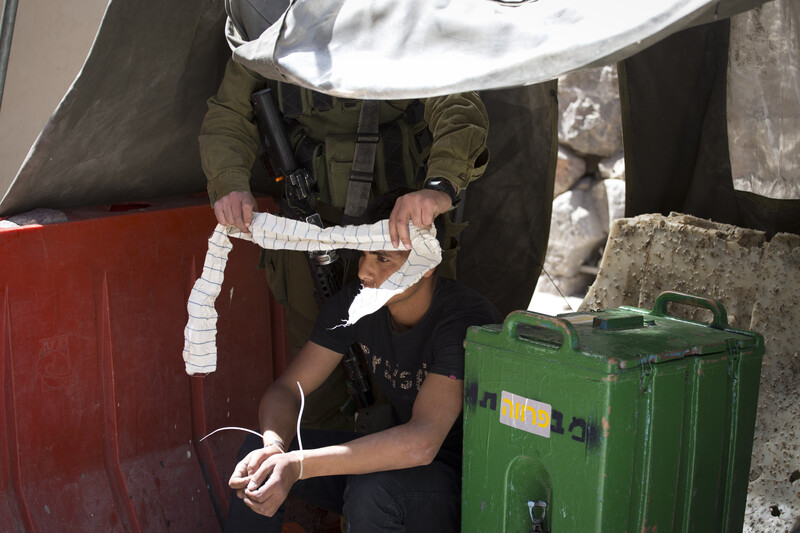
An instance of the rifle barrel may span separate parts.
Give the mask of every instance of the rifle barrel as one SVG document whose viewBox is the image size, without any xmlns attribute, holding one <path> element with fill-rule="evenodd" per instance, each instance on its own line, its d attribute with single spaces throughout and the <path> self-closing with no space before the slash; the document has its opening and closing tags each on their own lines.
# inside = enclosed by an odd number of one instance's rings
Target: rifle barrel
<svg viewBox="0 0 800 533">
<path fill-rule="evenodd" d="M 251 98 L 252 104 L 257 107 L 256 114 L 257 120 L 263 120 L 265 143 L 272 154 L 280 172 L 286 177 L 298 168 L 293 151 L 283 131 L 283 122 L 280 114 L 274 102 L 271 89 L 267 88 L 252 94 Z"/>
</svg>

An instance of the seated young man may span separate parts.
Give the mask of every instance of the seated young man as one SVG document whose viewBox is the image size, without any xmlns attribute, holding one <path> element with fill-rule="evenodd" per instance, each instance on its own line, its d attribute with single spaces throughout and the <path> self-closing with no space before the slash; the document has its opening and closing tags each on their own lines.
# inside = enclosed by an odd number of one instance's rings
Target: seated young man
<svg viewBox="0 0 800 533">
<path fill-rule="evenodd" d="M 360 289 L 359 282 L 346 286 L 323 307 L 310 340 L 285 371 L 265 392 L 258 411 L 263 443 L 252 436 L 254 450 L 238 463 L 229 483 L 240 498 L 233 501 L 225 531 L 281 531 L 282 505 L 290 490 L 302 498 L 346 517 L 349 532 L 389 531 L 436 532 L 460 531 L 460 511 L 464 340 L 468 326 L 503 322 L 498 312 L 485 298 L 455 281 L 440 278 L 433 269 L 405 291 L 392 297 L 381 309 L 349 326 L 341 326 L 350 304 Z M 284 451 L 292 441 L 296 449 L 295 428 L 301 401 L 298 381 L 306 394 L 315 389 L 340 364 L 343 354 L 353 342 L 358 342 L 366 355 L 368 371 L 391 404 L 396 425 L 371 435 L 302 429 L 303 451 Z M 363 252 L 357 274 L 365 287 L 378 287 L 405 263 L 409 251 Z M 388 217 L 393 201 L 387 205 L 374 205 L 365 217 L 368 224 Z M 241 503 L 262 516 L 254 516 Z"/>
</svg>

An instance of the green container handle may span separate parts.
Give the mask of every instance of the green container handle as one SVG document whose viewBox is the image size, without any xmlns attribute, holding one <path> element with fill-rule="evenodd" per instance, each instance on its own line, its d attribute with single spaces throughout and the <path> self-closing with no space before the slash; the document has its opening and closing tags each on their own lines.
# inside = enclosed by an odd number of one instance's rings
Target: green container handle
<svg viewBox="0 0 800 533">
<path fill-rule="evenodd" d="M 669 316 L 667 313 L 667 307 L 670 302 L 683 304 L 707 309 L 711 311 L 713 315 L 711 326 L 716 329 L 724 330 L 728 328 L 728 322 L 727 313 L 723 305 L 717 300 L 700 296 L 672 291 L 663 291 L 656 299 L 651 314 L 657 316 Z"/>
<path fill-rule="evenodd" d="M 507 316 L 504 322 L 503 327 L 504 334 L 508 340 L 512 342 L 519 339 L 517 329 L 520 324 L 535 326 L 560 332 L 563 339 L 562 349 L 567 348 L 576 352 L 579 346 L 577 331 L 569 321 L 559 318 L 528 311 L 514 311 Z"/>
</svg>

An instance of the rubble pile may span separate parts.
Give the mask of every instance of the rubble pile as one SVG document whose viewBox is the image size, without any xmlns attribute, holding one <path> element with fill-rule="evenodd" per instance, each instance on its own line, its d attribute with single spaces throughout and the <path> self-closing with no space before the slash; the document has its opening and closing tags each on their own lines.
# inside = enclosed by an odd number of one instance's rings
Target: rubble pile
<svg viewBox="0 0 800 533">
<path fill-rule="evenodd" d="M 560 295 L 581 299 L 594 279 L 611 223 L 624 216 L 625 186 L 620 105 L 616 67 L 612 65 L 579 71 L 559 78 L 559 145 L 548 247 L 543 272 L 537 284 L 534 300 L 557 295 L 555 311 L 569 310 L 569 305 Z"/>
</svg>

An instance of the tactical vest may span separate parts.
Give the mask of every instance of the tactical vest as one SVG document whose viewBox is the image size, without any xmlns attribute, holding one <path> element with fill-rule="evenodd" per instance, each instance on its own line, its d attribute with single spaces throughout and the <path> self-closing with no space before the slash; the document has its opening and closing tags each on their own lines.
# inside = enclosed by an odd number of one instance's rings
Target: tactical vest
<svg viewBox="0 0 800 533">
<path fill-rule="evenodd" d="M 357 125 L 361 107 L 361 100 L 339 98 L 289 84 L 274 82 L 271 86 L 277 97 L 279 109 L 289 123 L 288 132 L 298 163 L 312 173 L 319 187 L 319 200 L 341 210 L 346 202 L 348 181 L 355 151 Z M 380 107 L 379 130 L 380 138 L 377 149 L 372 190 L 373 198 L 397 187 L 421 188 L 426 174 L 426 164 L 433 138 L 424 119 L 424 105 L 420 100 L 382 101 Z"/>
</svg>

